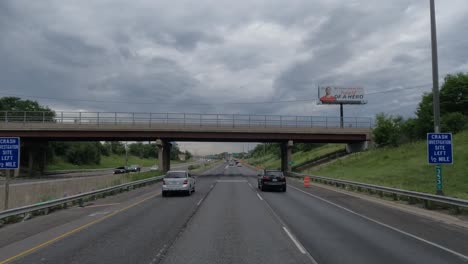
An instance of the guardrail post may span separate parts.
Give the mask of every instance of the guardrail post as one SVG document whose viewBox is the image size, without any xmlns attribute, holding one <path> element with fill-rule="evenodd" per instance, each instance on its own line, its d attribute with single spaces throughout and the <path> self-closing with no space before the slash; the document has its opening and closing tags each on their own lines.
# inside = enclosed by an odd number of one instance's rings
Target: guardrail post
<svg viewBox="0 0 468 264">
<path fill-rule="evenodd" d="M 63 110 L 61 113 L 61 122 L 63 125 Z"/>
<path fill-rule="evenodd" d="M 232 118 L 232 126 L 234 129 L 235 125 L 235 116 L 233 113 Z"/>
<path fill-rule="evenodd" d="M 328 128 L 328 117 L 326 117 L 326 128 Z"/>
<path fill-rule="evenodd" d="M 117 125 L 117 114 L 115 111 L 114 116 L 114 125 Z"/>
<path fill-rule="evenodd" d="M 97 112 L 97 124 L 99 127 L 100 123 L 100 114 L 101 113 Z"/>
<path fill-rule="evenodd" d="M 298 118 L 296 115 L 295 120 L 296 124 L 296 128 L 298 128 Z"/>
<path fill-rule="evenodd" d="M 282 116 L 280 116 L 280 126 L 282 129 Z"/>
<path fill-rule="evenodd" d="M 216 120 L 216 126 L 219 127 L 219 115 L 217 115 Z"/>
<path fill-rule="evenodd" d="M 150 129 L 151 128 L 152 120 L 152 113 L 150 113 L 149 124 Z"/>
<path fill-rule="evenodd" d="M 45 112 L 43 112 L 42 118 L 42 122 L 45 123 Z"/>
<path fill-rule="evenodd" d="M 5 123 L 9 122 L 8 121 L 8 111 L 3 112 L 5 113 L 4 118 Z"/>
<path fill-rule="evenodd" d="M 132 125 L 135 125 L 135 114 L 136 113 L 132 112 Z"/>
<path fill-rule="evenodd" d="M 267 125 L 267 118 L 265 114 L 264 119 L 265 120 L 264 123 L 265 121 L 264 126 L 266 129 Z"/>
<path fill-rule="evenodd" d="M 355 121 L 355 128 L 358 128 L 358 119 L 356 116 Z"/>
<path fill-rule="evenodd" d="M 24 112 L 24 116 L 23 121 L 24 125 L 26 122 L 26 113 L 28 112 Z"/>
<path fill-rule="evenodd" d="M 81 124 L 82 120 L 82 113 L 80 110 L 79 115 L 79 124 Z"/>
<path fill-rule="evenodd" d="M 183 117 L 183 125 L 185 128 L 186 122 L 186 115 L 184 112 Z"/>
<path fill-rule="evenodd" d="M 202 114 L 200 114 L 200 127 L 202 127 Z"/>
<path fill-rule="evenodd" d="M 251 126 L 251 116 L 249 114 L 249 129 Z"/>
</svg>

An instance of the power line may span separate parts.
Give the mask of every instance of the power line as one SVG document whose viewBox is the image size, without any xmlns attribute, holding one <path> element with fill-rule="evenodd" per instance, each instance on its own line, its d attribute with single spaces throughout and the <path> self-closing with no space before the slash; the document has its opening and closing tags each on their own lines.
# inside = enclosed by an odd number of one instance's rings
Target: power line
<svg viewBox="0 0 468 264">
<path fill-rule="evenodd" d="M 4 92 L 0 92 L 0 94 L 4 95 L 36 99 L 40 99 L 60 101 L 86 102 L 97 103 L 122 104 L 154 105 L 165 105 L 172 104 L 174 103 L 162 102 L 146 102 L 124 101 L 102 100 L 83 99 L 77 98 L 63 98 L 55 97 L 39 96 L 20 94 Z M 240 105 L 263 104 L 277 104 L 292 103 L 311 102 L 315 102 L 319 99 L 314 98 L 314 99 L 287 100 L 269 101 L 244 102 L 240 102 L 200 103 L 184 103 L 184 105 L 195 106 L 202 106 L 225 105 Z M 425 84 L 421 85 L 411 86 L 385 90 L 381 91 L 377 91 L 366 93 L 366 96 L 371 95 L 404 91 L 423 88 L 428 87 L 433 84 Z M 466 88 L 466 86 L 460 86 L 461 88 Z"/>
</svg>

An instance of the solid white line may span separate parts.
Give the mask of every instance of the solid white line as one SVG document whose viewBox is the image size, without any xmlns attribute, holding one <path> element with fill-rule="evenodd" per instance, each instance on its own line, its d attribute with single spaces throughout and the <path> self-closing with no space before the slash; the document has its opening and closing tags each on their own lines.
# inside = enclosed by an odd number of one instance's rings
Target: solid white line
<svg viewBox="0 0 468 264">
<path fill-rule="evenodd" d="M 344 210 L 350 213 L 360 217 L 377 224 L 397 232 L 404 235 L 408 236 L 422 242 L 438 248 L 445 251 L 457 256 L 465 260 L 468 260 L 468 256 L 467 256 L 438 244 L 427 240 L 399 229 L 396 228 L 381 222 L 373 219 L 349 209 L 320 197 L 304 191 L 288 184 L 288 186 L 303 193 L 320 200 L 327 203 Z"/>
<path fill-rule="evenodd" d="M 203 198 L 201 199 L 200 200 L 197 204 L 197 206 L 199 206 L 203 200 Z"/>
<path fill-rule="evenodd" d="M 215 186 L 213 185 L 211 185 L 210 188 L 211 189 Z"/>
<path fill-rule="evenodd" d="M 253 187 L 249 181 L 248 185 L 252 188 L 253 188 Z"/>
<path fill-rule="evenodd" d="M 306 250 L 305 249 L 300 243 L 290 232 L 287 228 L 283 226 L 282 228 L 283 228 L 286 233 L 296 246 L 302 254 L 306 254 Z"/>
<path fill-rule="evenodd" d="M 258 198 L 263 201 L 263 198 L 257 193 Z"/>
</svg>

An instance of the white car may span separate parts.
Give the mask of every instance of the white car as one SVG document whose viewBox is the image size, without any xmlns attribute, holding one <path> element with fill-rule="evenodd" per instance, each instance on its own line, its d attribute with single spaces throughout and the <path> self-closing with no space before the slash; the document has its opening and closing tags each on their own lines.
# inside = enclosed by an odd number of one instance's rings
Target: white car
<svg viewBox="0 0 468 264">
<path fill-rule="evenodd" d="M 151 167 L 150 170 L 151 171 L 158 171 L 159 170 L 159 166 L 157 165 L 155 165 Z"/>
<path fill-rule="evenodd" d="M 195 178 L 191 176 L 188 171 L 168 171 L 165 176 L 163 180 L 162 191 L 162 196 L 165 197 L 170 193 L 174 193 L 181 192 L 187 195 L 191 195 L 191 193 L 195 192 Z"/>
</svg>

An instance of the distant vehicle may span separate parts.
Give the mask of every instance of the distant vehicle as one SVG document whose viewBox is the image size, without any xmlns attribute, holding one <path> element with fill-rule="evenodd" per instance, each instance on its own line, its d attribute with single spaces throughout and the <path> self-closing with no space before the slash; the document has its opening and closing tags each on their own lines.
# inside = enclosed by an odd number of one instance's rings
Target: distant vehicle
<svg viewBox="0 0 468 264">
<path fill-rule="evenodd" d="M 129 171 L 132 172 L 140 172 L 141 170 L 141 166 L 137 165 L 132 165 L 129 167 Z"/>
<path fill-rule="evenodd" d="M 165 176 L 163 180 L 162 191 L 162 196 L 165 197 L 170 193 L 182 192 L 187 195 L 191 195 L 192 192 L 195 192 L 195 181 L 194 177 L 192 177 L 190 173 L 186 171 L 168 171 Z"/>
<path fill-rule="evenodd" d="M 242 164 L 241 163 L 237 163 L 237 167 L 242 167 Z"/>
<path fill-rule="evenodd" d="M 113 173 L 116 174 L 123 174 L 128 172 L 129 171 L 127 167 L 118 167 L 114 169 Z"/>
<path fill-rule="evenodd" d="M 151 167 L 150 170 L 151 171 L 159 171 L 159 166 L 157 165 L 155 165 Z"/>
<path fill-rule="evenodd" d="M 279 190 L 283 192 L 285 192 L 287 187 L 286 182 L 286 178 L 281 170 L 262 170 L 258 175 L 258 188 L 262 191 L 264 191 L 268 189 L 274 189 Z"/>
</svg>

